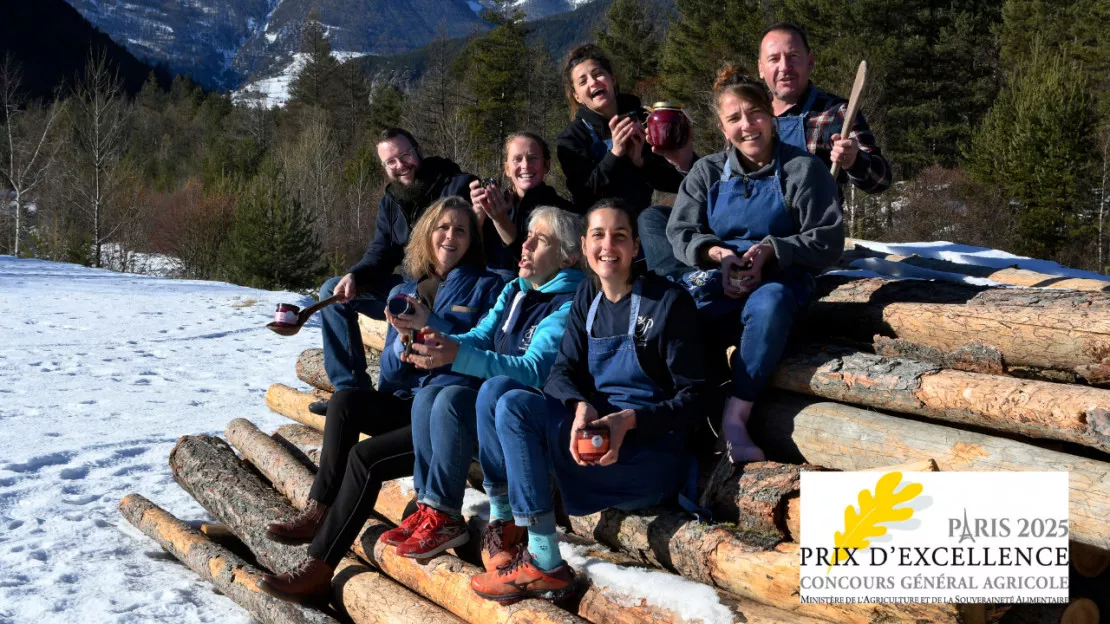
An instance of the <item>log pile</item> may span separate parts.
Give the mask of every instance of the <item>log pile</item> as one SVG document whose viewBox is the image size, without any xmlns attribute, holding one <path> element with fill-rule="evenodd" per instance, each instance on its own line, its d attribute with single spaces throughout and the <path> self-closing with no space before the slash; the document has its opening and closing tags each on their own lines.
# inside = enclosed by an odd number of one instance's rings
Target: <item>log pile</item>
<svg viewBox="0 0 1110 624">
<path fill-rule="evenodd" d="M 803 604 L 798 600 L 799 474 L 814 470 L 1068 471 L 1073 576 L 1106 586 L 1110 561 L 1110 295 L 1102 285 L 1054 281 L 1052 290 L 984 288 L 955 283 L 824 277 L 798 334 L 802 337 L 782 361 L 752 421 L 752 434 L 771 460 L 735 469 L 721 461 L 703 480 L 702 502 L 722 524 L 704 524 L 674 509 L 607 512 L 572 519 L 566 538 L 581 557 L 578 592 L 560 605 L 530 599 L 508 606 L 477 599 L 469 590 L 469 577 L 478 571 L 475 544 L 487 520 L 479 514 L 467 516 L 473 543 L 420 564 L 377 542 L 377 537 L 411 510 L 413 493 L 404 480 L 384 484 L 374 512 L 333 580 L 332 610 L 284 604 L 258 592 L 254 583 L 263 570 L 281 573 L 299 566 L 308 549 L 273 543 L 264 534 L 265 523 L 290 517 L 306 504 L 326 420 L 307 411 L 308 402 L 329 398 L 332 391 L 319 349 L 306 350 L 295 364 L 306 391 L 275 383 L 266 394 L 266 405 L 296 422 L 267 435 L 242 418 L 230 422 L 225 433 L 228 442 L 209 436 L 183 436 L 169 457 L 174 479 L 217 519 L 201 534 L 136 494 L 120 502 L 123 516 L 262 622 L 511 622 L 637 624 L 687 621 L 679 608 L 592 574 L 589 566 L 610 565 L 651 574 L 711 597 L 733 622 L 987 622 L 999 620 L 1005 608 L 947 604 L 889 605 Z M 1077 595 L 1075 603 L 1048 616 L 1021 606 L 1009 611 L 1006 622 L 1088 618 L 1093 604 Z M 384 324 L 359 319 L 372 368 L 384 338 Z M 954 267 L 907 258 L 871 258 L 927 271 L 950 271 Z M 988 279 L 1034 280 L 1034 276 L 993 270 Z"/>
</svg>

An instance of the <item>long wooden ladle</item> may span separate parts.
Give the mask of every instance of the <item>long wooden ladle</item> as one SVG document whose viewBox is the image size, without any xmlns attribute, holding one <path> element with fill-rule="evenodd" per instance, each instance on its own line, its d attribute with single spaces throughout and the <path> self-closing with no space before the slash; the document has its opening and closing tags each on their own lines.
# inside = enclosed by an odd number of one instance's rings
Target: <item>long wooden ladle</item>
<svg viewBox="0 0 1110 624">
<path fill-rule="evenodd" d="M 297 323 L 288 325 L 284 324 L 279 325 L 271 322 L 265 326 L 277 334 L 284 336 L 291 336 L 297 334 L 310 317 L 316 312 L 328 306 L 341 300 L 341 295 L 333 295 L 333 296 L 318 302 L 298 312 Z"/>
</svg>

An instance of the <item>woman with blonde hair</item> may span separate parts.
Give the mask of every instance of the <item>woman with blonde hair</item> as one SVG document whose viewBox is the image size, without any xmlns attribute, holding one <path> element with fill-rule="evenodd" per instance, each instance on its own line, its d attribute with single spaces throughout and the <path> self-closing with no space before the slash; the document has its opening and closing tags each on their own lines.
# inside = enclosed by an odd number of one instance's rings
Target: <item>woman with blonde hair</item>
<svg viewBox="0 0 1110 624">
<path fill-rule="evenodd" d="M 412 399 L 418 390 L 428 386 L 478 383 L 477 379 L 451 371 L 449 366 L 427 370 L 402 362 L 402 357 L 420 337 L 419 331 L 429 327 L 445 333 L 464 333 L 473 328 L 492 306 L 503 284 L 500 277 L 486 270 L 477 220 L 469 204 L 462 197 L 451 196 L 433 203 L 415 225 L 405 251 L 404 268 L 407 279 L 391 293 L 386 313 L 390 325 L 381 359 L 381 372 L 377 389 L 344 389 L 335 393 L 330 403 L 319 466 L 305 511 L 288 521 L 272 523 L 266 528 L 270 539 L 293 544 L 312 542 L 303 567 L 281 575 L 265 575 L 259 584 L 264 591 L 279 598 L 298 601 L 328 593 L 334 568 L 349 548 L 372 509 L 383 481 L 411 475 L 414 461 L 411 420 Z M 370 434 L 371 438 L 358 443 L 359 433 Z"/>
<path fill-rule="evenodd" d="M 695 269 L 681 279 L 698 304 L 700 321 L 715 344 L 738 345 L 731 362 L 731 389 L 722 416 L 722 428 L 733 462 L 759 461 L 765 457 L 746 432 L 753 405 L 781 358 L 796 316 L 815 290 L 815 274 L 839 261 L 845 239 L 836 184 L 825 165 L 809 152 L 789 144 L 777 135 L 771 96 L 764 83 L 729 65 L 719 72 L 712 95 L 719 127 L 727 142 L 727 150 L 701 158 L 682 184 L 666 228 L 675 256 Z"/>
</svg>

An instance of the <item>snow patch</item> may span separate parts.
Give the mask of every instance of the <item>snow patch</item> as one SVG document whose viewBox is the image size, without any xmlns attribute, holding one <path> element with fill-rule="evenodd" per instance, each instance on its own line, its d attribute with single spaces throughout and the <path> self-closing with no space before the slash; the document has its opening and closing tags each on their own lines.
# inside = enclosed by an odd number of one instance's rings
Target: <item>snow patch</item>
<svg viewBox="0 0 1110 624">
<path fill-rule="evenodd" d="M 948 261 L 956 263 L 1000 269 L 1014 267 L 1050 275 L 1110 281 L 1110 277 L 1099 273 L 1066 267 L 1055 262 L 1015 255 L 1004 251 L 943 241 L 896 243 L 884 243 L 861 240 L 854 241 L 867 248 L 884 253 L 900 255 L 912 255 Z"/>
<path fill-rule="evenodd" d="M 273 76 L 252 81 L 233 93 L 233 101 L 242 104 L 257 104 L 266 108 L 281 107 L 288 103 L 290 85 L 307 63 L 308 53 L 295 53 L 291 62 Z M 341 62 L 368 55 L 366 53 L 350 51 L 332 51 L 332 56 Z"/>
<path fill-rule="evenodd" d="M 729 609 L 721 603 L 715 591 L 708 586 L 670 573 L 640 568 L 622 566 L 590 556 L 585 547 L 561 541 L 559 547 L 562 557 L 577 573 L 586 577 L 595 585 L 607 587 L 616 592 L 628 596 L 628 603 L 621 606 L 630 607 L 638 605 L 642 602 L 675 612 L 686 621 L 698 621 L 704 624 L 731 624 L 736 620 Z"/>
<path fill-rule="evenodd" d="M 264 406 L 265 389 L 276 382 L 303 388 L 291 365 L 303 349 L 320 346 L 319 321 L 314 319 L 296 336 L 280 337 L 264 328 L 277 303 L 309 304 L 311 299 L 289 292 L 272 292 L 216 282 L 173 280 L 0 255 L 0 469 L 0 622 L 116 622 L 134 624 L 156 621 L 195 624 L 213 622 L 249 624 L 250 615 L 185 568 L 119 516 L 117 505 L 123 496 L 136 491 L 184 520 L 210 519 L 206 512 L 172 480 L 166 458 L 180 435 L 202 433 L 219 436 L 230 419 L 244 416 L 267 432 L 289 422 Z"/>
</svg>

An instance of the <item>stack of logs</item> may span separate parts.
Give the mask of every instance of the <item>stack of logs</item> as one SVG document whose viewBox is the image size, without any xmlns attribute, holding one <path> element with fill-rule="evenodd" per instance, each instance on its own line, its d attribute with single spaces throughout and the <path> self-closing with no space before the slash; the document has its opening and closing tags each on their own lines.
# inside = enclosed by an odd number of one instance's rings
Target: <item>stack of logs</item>
<svg viewBox="0 0 1110 624">
<path fill-rule="evenodd" d="M 1110 294 L 1056 289 L 986 289 L 954 284 L 824 276 L 793 348 L 775 374 L 772 391 L 755 414 L 753 435 L 774 461 L 747 465 L 740 475 L 718 464 L 703 500 L 725 524 L 702 524 L 675 510 L 611 511 L 572 519 L 568 536 L 591 561 L 644 569 L 666 582 L 703 584 L 735 622 L 1098 622 L 1100 604 L 1083 597 L 1066 606 L 1013 608 L 977 605 L 814 605 L 798 601 L 798 479 L 802 470 L 943 470 L 947 471 L 1068 470 L 1073 587 L 1105 601 L 1110 549 L 1110 389 L 1099 388 L 1110 383 Z M 262 527 L 272 520 L 289 518 L 306 503 L 324 419 L 307 412 L 307 404 L 331 394 L 319 350 L 308 350 L 297 361 L 297 376 L 313 388 L 307 393 L 275 383 L 265 397 L 270 408 L 299 422 L 267 436 L 243 419 L 228 424 L 226 439 L 189 435 L 180 440 L 169 458 L 174 477 L 220 524 L 197 531 L 134 494 L 120 502 L 125 517 L 263 622 L 522 622 L 691 623 L 676 606 L 594 580 L 586 565 L 577 595 L 559 606 L 531 599 L 507 606 L 478 599 L 468 589 L 478 554 L 468 547 L 419 565 L 376 543 L 381 532 L 402 519 L 413 495 L 404 482 L 388 482 L 367 525 L 333 581 L 335 611 L 290 605 L 261 594 L 254 584 L 262 568 L 282 573 L 299 565 L 307 549 L 269 542 Z M 380 349 L 383 326 L 364 319 L 364 343 Z M 485 523 L 483 516 L 466 518 L 476 539 Z"/>
</svg>

